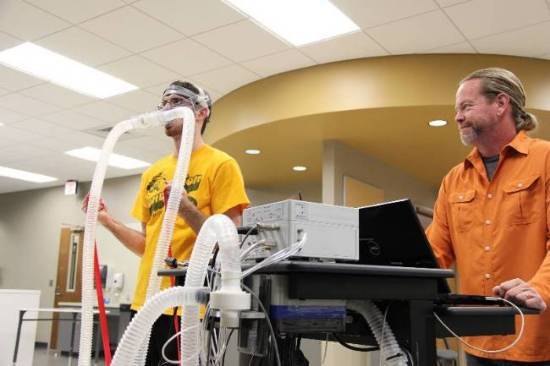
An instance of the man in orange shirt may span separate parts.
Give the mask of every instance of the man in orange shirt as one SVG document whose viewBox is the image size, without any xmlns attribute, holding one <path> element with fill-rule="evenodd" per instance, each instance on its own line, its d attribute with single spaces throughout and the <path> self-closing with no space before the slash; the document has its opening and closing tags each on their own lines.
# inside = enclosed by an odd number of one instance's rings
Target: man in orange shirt
<svg viewBox="0 0 550 366">
<path fill-rule="evenodd" d="M 462 142 L 466 145 L 472 145 L 473 149 L 463 162 L 453 168 L 443 179 L 435 206 L 433 223 L 426 231 L 441 267 L 450 267 L 454 262 L 460 277 L 460 292 L 503 297 L 520 305 L 541 310 L 541 315 L 527 316 L 524 334 L 515 346 L 505 352 L 491 353 L 480 351 L 500 349 L 512 343 L 517 335 L 473 337 L 466 340 L 478 349 L 466 347 L 468 366 L 485 365 L 550 365 L 550 311 L 544 312 L 550 299 L 550 143 L 528 137 L 525 132 L 534 129 L 537 124 L 536 117 L 525 111 L 525 93 L 521 81 L 510 71 L 498 68 L 490 68 L 475 71 L 460 82 L 456 97 L 456 118 Z"/>
</svg>

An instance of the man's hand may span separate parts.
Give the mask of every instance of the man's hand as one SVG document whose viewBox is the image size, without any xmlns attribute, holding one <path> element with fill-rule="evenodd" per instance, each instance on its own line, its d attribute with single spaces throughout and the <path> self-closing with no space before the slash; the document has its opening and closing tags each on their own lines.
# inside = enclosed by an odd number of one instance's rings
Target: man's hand
<svg viewBox="0 0 550 366">
<path fill-rule="evenodd" d="M 195 208 L 194 204 L 190 201 L 187 195 L 187 193 L 184 188 L 181 194 L 180 203 L 178 211 L 180 212 L 184 210 L 191 208 L 189 207 Z M 165 186 L 164 191 L 164 200 L 166 206 L 167 204 L 171 189 L 171 183 L 170 183 Z"/>
<path fill-rule="evenodd" d="M 518 278 L 506 281 L 495 287 L 493 289 L 494 294 L 500 297 L 504 298 L 517 304 L 518 305 L 541 310 L 542 313 L 547 309 L 547 305 L 535 289 L 534 289 L 526 282 Z"/>
<path fill-rule="evenodd" d="M 104 200 L 100 197 L 98 208 L 98 221 L 104 226 L 112 219 L 108 212 L 107 207 Z M 84 213 L 86 213 L 88 208 L 89 196 L 89 194 L 87 194 L 82 203 L 82 207 L 81 208 Z"/>
</svg>

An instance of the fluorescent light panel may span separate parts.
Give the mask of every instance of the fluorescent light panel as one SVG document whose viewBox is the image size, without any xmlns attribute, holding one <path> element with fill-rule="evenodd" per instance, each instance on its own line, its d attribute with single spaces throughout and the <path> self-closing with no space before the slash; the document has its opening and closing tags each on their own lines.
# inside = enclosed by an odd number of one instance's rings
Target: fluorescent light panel
<svg viewBox="0 0 550 366">
<path fill-rule="evenodd" d="M 129 170 L 146 167 L 150 165 L 150 163 L 121 155 L 112 153 L 109 158 L 108 165 L 119 168 Z M 76 149 L 64 152 L 65 154 L 82 159 L 96 162 L 100 160 L 101 150 L 91 147 L 83 147 L 85 148 Z"/>
<path fill-rule="evenodd" d="M 131 91 L 137 89 L 136 86 L 103 72 L 41 47 L 29 42 L 27 42 L 0 52 L 0 63 L 6 66 L 48 81 L 52 83 L 75 91 L 79 93 L 99 98 L 106 98 Z"/>
<path fill-rule="evenodd" d="M 251 17 L 263 26 L 295 46 L 301 46 L 359 30 L 357 25 L 328 0 L 223 0 L 228 4 Z"/>
<path fill-rule="evenodd" d="M 25 171 L 6 167 L 0 166 L 0 176 L 21 180 L 36 183 L 43 183 L 55 181 L 57 180 L 57 178 Z"/>
</svg>

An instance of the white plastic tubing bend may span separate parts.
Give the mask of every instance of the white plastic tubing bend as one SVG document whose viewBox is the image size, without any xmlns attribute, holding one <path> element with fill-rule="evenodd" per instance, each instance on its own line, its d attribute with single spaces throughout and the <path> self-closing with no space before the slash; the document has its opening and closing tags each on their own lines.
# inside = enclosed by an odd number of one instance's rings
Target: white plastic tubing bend
<svg viewBox="0 0 550 366">
<path fill-rule="evenodd" d="M 179 306 L 183 304 L 205 304 L 208 300 L 209 289 L 205 287 L 194 288 L 188 287 L 174 287 L 165 290 L 153 296 L 133 318 L 123 335 L 113 359 L 111 366 L 126 366 L 133 365 L 135 354 L 139 349 L 145 340 L 147 333 L 151 328 L 153 323 L 163 312 L 166 308 L 170 307 Z"/>
<path fill-rule="evenodd" d="M 148 113 L 120 122 L 111 130 L 104 143 L 100 157 L 95 169 L 90 191 L 87 211 L 85 221 L 85 228 L 83 254 L 82 281 L 82 309 L 79 354 L 78 366 L 89 366 L 91 362 L 91 347 L 93 327 L 93 303 L 94 299 L 93 284 L 93 258 L 99 203 L 109 157 L 119 137 L 126 132 L 135 128 L 147 128 L 162 125 L 177 118 L 184 118 L 184 125 L 190 125 L 194 130 L 194 114 L 188 107 L 180 107 L 167 111 L 160 111 Z"/>
<path fill-rule="evenodd" d="M 383 315 L 381 312 L 373 302 L 369 300 L 363 301 L 351 301 L 346 304 L 348 308 L 361 314 L 367 322 L 380 348 L 380 357 L 382 365 L 393 366 L 408 366 L 407 358 L 399 346 L 391 329 L 385 320 Z"/>
<path fill-rule="evenodd" d="M 208 263 L 216 241 L 219 247 L 219 257 L 221 264 L 221 286 L 219 290 L 211 294 L 211 308 L 221 309 L 221 326 L 238 326 L 238 315 L 240 310 L 250 309 L 250 294 L 243 292 L 240 287 L 241 273 L 239 240 L 235 225 L 230 218 L 222 214 L 217 214 L 208 218 L 203 225 L 197 238 L 190 260 L 184 287 L 191 286 L 191 288 L 199 287 L 204 284 Z M 181 336 L 182 365 L 189 366 L 199 366 L 199 305 L 187 305 L 183 308 L 182 323 L 182 329 L 186 330 Z"/>
</svg>

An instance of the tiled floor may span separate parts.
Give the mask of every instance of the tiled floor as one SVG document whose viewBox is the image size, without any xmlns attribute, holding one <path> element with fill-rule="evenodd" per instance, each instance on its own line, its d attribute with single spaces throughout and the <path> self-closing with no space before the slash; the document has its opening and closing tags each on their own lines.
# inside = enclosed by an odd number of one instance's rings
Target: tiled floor
<svg viewBox="0 0 550 366">
<path fill-rule="evenodd" d="M 79 363 L 77 357 L 73 357 L 70 361 L 68 355 L 57 355 L 53 350 L 49 350 L 44 347 L 37 347 L 34 353 L 33 366 L 69 366 L 67 365 L 75 366 Z M 99 359 L 97 364 L 94 365 L 98 366 L 104 366 L 104 362 L 103 359 Z"/>
</svg>

